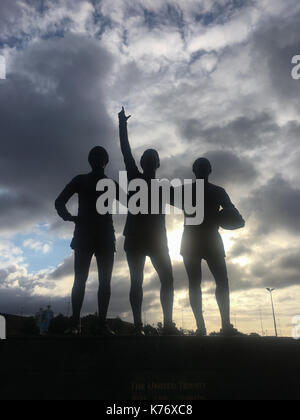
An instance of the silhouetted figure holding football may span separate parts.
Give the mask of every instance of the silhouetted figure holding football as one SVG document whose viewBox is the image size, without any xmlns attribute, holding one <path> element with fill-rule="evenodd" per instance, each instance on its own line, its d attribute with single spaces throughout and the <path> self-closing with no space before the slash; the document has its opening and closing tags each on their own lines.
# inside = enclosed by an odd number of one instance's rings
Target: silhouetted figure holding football
<svg viewBox="0 0 300 420">
<path fill-rule="evenodd" d="M 215 278 L 216 284 L 216 298 L 220 310 L 222 321 L 222 328 L 221 333 L 226 336 L 239 334 L 230 323 L 230 301 L 229 286 L 223 241 L 219 233 L 219 226 L 232 230 L 244 227 L 245 223 L 224 189 L 209 182 L 209 176 L 212 171 L 212 167 L 209 161 L 204 158 L 197 159 L 193 166 L 193 171 L 197 179 L 204 179 L 205 185 L 204 195 L 205 199 L 205 209 L 204 220 L 202 224 L 197 226 L 185 225 L 182 242 L 181 251 L 189 280 L 189 285 L 190 301 L 197 323 L 197 335 L 202 336 L 206 336 L 206 330 L 202 307 L 202 293 L 201 289 L 202 275 L 202 259 L 206 260 L 209 268 Z M 220 212 L 220 208 L 224 209 Z"/>
<path fill-rule="evenodd" d="M 72 292 L 72 305 L 73 309 L 72 324 L 69 333 L 73 335 L 80 335 L 80 315 L 83 304 L 85 294 L 86 284 L 88 278 L 90 266 L 93 255 L 95 255 L 97 261 L 99 276 L 99 287 L 98 296 L 99 318 L 98 333 L 101 335 L 115 335 L 108 326 L 106 320 L 111 294 L 111 281 L 115 252 L 115 233 L 113 223 L 112 215 L 108 213 L 102 215 L 97 212 L 96 204 L 98 199 L 103 192 L 99 192 L 95 189 L 99 181 L 107 178 L 105 174 L 105 169 L 109 161 L 109 156 L 106 150 L 100 146 L 94 148 L 90 151 L 88 160 L 92 169 L 90 173 L 75 177 L 65 188 L 54 204 L 59 215 L 63 220 L 75 223 L 75 230 L 73 239 L 70 247 L 75 250 L 75 277 L 74 286 Z M 66 207 L 67 203 L 74 194 L 78 194 L 79 207 L 78 212 L 78 216 L 72 216 Z M 117 199 L 119 196 L 119 186 L 115 182 L 117 189 Z"/>
<path fill-rule="evenodd" d="M 143 335 L 142 312 L 144 268 L 147 256 L 149 256 L 155 269 L 159 276 L 161 283 L 161 300 L 164 316 L 164 326 L 163 333 L 166 335 L 171 335 L 179 333 L 178 332 L 172 322 L 173 310 L 174 288 L 173 283 L 173 273 L 171 261 L 169 254 L 165 217 L 164 213 L 156 214 L 151 214 L 151 181 L 156 179 L 156 172 L 160 165 L 160 159 L 157 151 L 152 149 L 146 150 L 143 155 L 140 162 L 143 172 L 139 171 L 135 160 L 133 156 L 128 138 L 127 121 L 130 117 L 126 117 L 124 107 L 119 114 L 120 142 L 129 181 L 136 179 L 142 179 L 146 181 L 149 187 L 149 209 L 148 214 L 140 214 L 134 215 L 129 212 L 124 232 L 125 240 L 125 249 L 131 276 L 131 281 L 130 300 L 133 312 L 136 335 Z"/>
</svg>

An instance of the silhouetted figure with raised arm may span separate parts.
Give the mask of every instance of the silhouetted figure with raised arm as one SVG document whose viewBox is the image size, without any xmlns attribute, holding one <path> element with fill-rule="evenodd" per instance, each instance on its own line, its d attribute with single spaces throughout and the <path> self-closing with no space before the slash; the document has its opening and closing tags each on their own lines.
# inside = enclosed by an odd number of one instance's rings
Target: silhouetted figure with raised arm
<svg viewBox="0 0 300 420">
<path fill-rule="evenodd" d="M 222 323 L 222 327 L 221 334 L 226 336 L 237 335 L 238 331 L 233 328 L 230 321 L 230 297 L 229 286 L 223 241 L 219 233 L 219 227 L 222 226 L 231 229 L 239 228 L 244 226 L 244 221 L 238 212 L 224 189 L 209 182 L 209 177 L 212 172 L 212 167 L 209 161 L 204 158 L 197 159 L 193 166 L 193 171 L 197 179 L 204 179 L 204 220 L 201 225 L 195 226 L 185 225 L 182 241 L 181 252 L 189 280 L 189 290 L 191 306 L 197 322 L 197 335 L 202 336 L 206 336 L 206 330 L 202 307 L 202 292 L 201 288 L 202 276 L 202 259 L 206 260 L 209 268 L 215 279 L 216 283 L 216 297 L 221 315 Z M 222 207 L 223 211 L 219 212 Z"/>
<path fill-rule="evenodd" d="M 101 335 L 114 335 L 107 325 L 106 320 L 111 294 L 111 280 L 114 261 L 115 249 L 115 233 L 113 223 L 112 215 L 108 213 L 101 216 L 97 211 L 96 204 L 99 197 L 104 192 L 97 192 L 96 187 L 99 181 L 107 178 L 105 174 L 105 169 L 109 161 L 109 157 L 107 151 L 103 148 L 99 146 L 94 148 L 90 151 L 88 159 L 92 170 L 90 173 L 77 176 L 65 188 L 54 204 L 59 215 L 63 220 L 75 223 L 75 230 L 73 239 L 70 247 L 75 250 L 75 277 L 74 286 L 72 292 L 72 302 L 73 312 L 71 328 L 69 332 L 75 335 L 80 334 L 80 316 L 85 294 L 86 284 L 88 278 L 90 266 L 93 255 L 97 256 L 96 257 L 99 275 L 98 305 L 99 309 L 99 320 L 98 333 Z M 74 194 L 78 194 L 79 209 L 78 210 L 78 216 L 72 216 L 67 209 L 66 204 Z M 119 191 L 118 183 L 116 183 L 117 191 Z"/>
<path fill-rule="evenodd" d="M 134 215 L 129 212 L 124 232 L 125 240 L 125 249 L 127 256 L 131 278 L 130 300 L 134 318 L 134 322 L 137 335 L 143 335 L 142 313 L 143 291 L 144 268 L 147 256 L 149 256 L 155 269 L 159 276 L 161 283 L 161 300 L 164 316 L 164 325 L 163 334 L 168 335 L 178 334 L 172 320 L 173 312 L 174 289 L 173 280 L 173 274 L 171 261 L 169 253 L 165 220 L 165 216 L 162 212 L 156 215 L 151 215 L 151 193 L 149 195 L 149 209 L 148 214 L 142 214 Z M 149 193 L 151 190 L 151 180 L 156 179 L 156 172 L 160 165 L 160 160 L 158 152 L 152 149 L 146 150 L 143 155 L 140 162 L 143 172 L 139 171 L 132 153 L 128 138 L 127 125 L 127 120 L 131 117 L 126 117 L 124 107 L 119 114 L 120 142 L 129 181 L 136 179 L 142 179 L 146 181 L 149 188 Z"/>
</svg>

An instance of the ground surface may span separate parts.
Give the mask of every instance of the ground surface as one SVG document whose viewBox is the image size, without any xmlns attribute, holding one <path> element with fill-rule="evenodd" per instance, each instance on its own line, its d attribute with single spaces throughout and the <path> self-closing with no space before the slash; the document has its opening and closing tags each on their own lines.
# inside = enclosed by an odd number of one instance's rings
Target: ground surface
<svg viewBox="0 0 300 420">
<path fill-rule="evenodd" d="M 0 399 L 5 400 L 35 399 L 66 400 L 203 400 L 227 399 L 231 400 L 248 399 L 272 399 L 276 400 L 300 399 L 300 343 L 290 339 L 254 338 L 238 338 L 234 339 L 185 337 L 147 337 L 143 338 L 123 337 L 110 339 L 54 337 L 50 338 L 16 338 L 0 342 Z"/>
</svg>

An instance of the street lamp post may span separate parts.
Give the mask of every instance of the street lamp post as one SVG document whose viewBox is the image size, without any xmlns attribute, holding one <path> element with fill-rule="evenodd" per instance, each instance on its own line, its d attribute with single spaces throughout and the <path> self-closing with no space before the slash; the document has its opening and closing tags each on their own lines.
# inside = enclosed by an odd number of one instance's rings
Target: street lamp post
<svg viewBox="0 0 300 420">
<path fill-rule="evenodd" d="M 264 330 L 263 323 L 262 312 L 261 307 L 259 313 L 260 313 L 260 317 L 261 325 L 262 337 L 265 335 Z"/>
<path fill-rule="evenodd" d="M 274 323 L 275 332 L 275 336 L 278 337 L 277 327 L 275 313 L 273 298 L 272 292 L 276 290 L 277 289 L 271 288 L 267 288 L 266 290 L 270 293 L 272 308 Z"/>
</svg>

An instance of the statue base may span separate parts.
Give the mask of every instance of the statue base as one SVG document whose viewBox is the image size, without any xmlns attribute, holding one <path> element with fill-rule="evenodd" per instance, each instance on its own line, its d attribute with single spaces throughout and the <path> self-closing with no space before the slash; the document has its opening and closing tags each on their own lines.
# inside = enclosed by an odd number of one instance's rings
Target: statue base
<svg viewBox="0 0 300 420">
<path fill-rule="evenodd" d="M 195 337 L 140 337 L 90 338 L 46 337 L 44 338 L 16 338 L 0 342 L 0 400 L 100 400 L 121 401 L 130 400 L 161 401 L 165 400 L 178 401 L 215 400 L 255 400 L 259 399 L 282 400 L 300 399 L 300 342 L 289 339 L 261 338 L 235 338 L 227 339 L 216 337 L 199 338 Z"/>
</svg>

